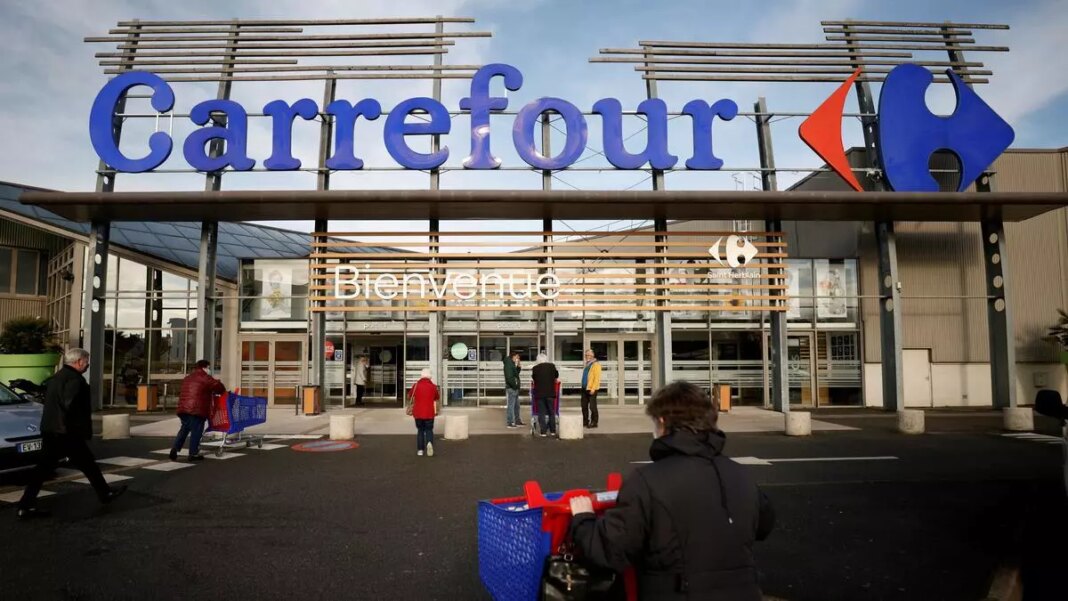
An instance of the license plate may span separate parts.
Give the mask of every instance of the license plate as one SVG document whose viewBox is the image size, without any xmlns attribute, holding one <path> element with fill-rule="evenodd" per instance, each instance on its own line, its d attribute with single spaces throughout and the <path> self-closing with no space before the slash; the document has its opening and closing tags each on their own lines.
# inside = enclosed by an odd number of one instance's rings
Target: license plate
<svg viewBox="0 0 1068 601">
<path fill-rule="evenodd" d="M 38 440 L 17 444 L 17 453 L 25 453 L 39 451 L 42 449 L 42 441 Z"/>
</svg>

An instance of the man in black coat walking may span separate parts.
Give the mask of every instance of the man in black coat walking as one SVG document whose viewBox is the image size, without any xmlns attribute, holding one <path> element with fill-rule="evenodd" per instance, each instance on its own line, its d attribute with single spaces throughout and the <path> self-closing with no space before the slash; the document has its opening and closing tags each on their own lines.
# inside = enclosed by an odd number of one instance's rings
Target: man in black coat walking
<svg viewBox="0 0 1068 601">
<path fill-rule="evenodd" d="M 92 430 L 90 388 L 83 376 L 89 365 L 89 354 L 85 349 L 69 349 L 65 354 L 65 365 L 45 383 L 45 397 L 40 429 L 42 434 L 42 455 L 18 504 L 17 517 L 21 519 L 47 516 L 48 512 L 35 507 L 36 499 L 44 482 L 54 471 L 59 461 L 65 457 L 86 476 L 102 503 L 108 503 L 126 491 L 125 485 L 113 489 L 107 484 L 86 442 L 92 438 Z"/>
<path fill-rule="evenodd" d="M 600 517 L 594 516 L 589 496 L 572 499 L 572 539 L 581 556 L 590 564 L 620 572 L 628 565 L 636 568 L 640 600 L 659 600 L 712 599 L 730 601 L 760 601 L 762 597 L 752 551 L 754 541 L 765 539 L 774 525 L 774 515 L 768 501 L 742 466 L 722 455 L 726 436 L 716 428 L 717 411 L 705 391 L 687 382 L 675 382 L 658 391 L 645 411 L 653 420 L 656 437 L 649 451 L 653 463 L 641 467 L 625 479 L 615 506 Z"/>
</svg>

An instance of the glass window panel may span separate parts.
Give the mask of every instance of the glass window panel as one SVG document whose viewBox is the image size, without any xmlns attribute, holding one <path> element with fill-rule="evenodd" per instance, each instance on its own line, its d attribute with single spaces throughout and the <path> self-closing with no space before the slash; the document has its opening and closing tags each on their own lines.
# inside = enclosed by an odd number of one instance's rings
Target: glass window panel
<svg viewBox="0 0 1068 601">
<path fill-rule="evenodd" d="M 149 334 L 151 352 L 149 369 L 151 374 L 179 374 L 183 373 L 186 330 L 179 330 L 164 329 L 159 331 L 154 331 Z"/>
<path fill-rule="evenodd" d="M 119 285 L 118 290 L 123 291 L 140 291 L 147 290 L 147 268 L 143 265 L 127 259 L 121 259 L 120 261 L 118 281 Z"/>
<path fill-rule="evenodd" d="M 188 327 L 188 321 L 187 312 L 185 308 L 177 309 L 164 308 L 162 311 L 162 316 L 161 323 L 163 327 L 176 328 L 183 328 Z"/>
<path fill-rule="evenodd" d="M 121 298 L 111 302 L 115 302 L 117 310 L 117 326 L 120 328 L 144 328 L 146 324 L 146 312 L 147 308 L 145 299 L 131 298 Z"/>
<path fill-rule="evenodd" d="M 120 258 L 109 253 L 107 261 L 107 269 L 106 286 L 108 291 L 113 291 L 117 289 L 119 265 Z M 94 259 L 92 253 L 89 253 L 87 260 L 91 262 Z"/>
<path fill-rule="evenodd" d="M 38 269 L 37 265 L 38 253 L 34 251 L 24 250 L 17 250 L 16 278 L 16 283 L 15 290 L 16 294 L 29 295 L 37 294 Z"/>
<path fill-rule="evenodd" d="M 37 295 L 48 295 L 47 285 L 48 267 L 48 257 L 42 254 L 38 266 L 38 274 Z"/>
<path fill-rule="evenodd" d="M 190 280 L 186 278 L 167 272 L 162 272 L 162 289 L 167 290 L 184 291 L 189 289 Z"/>
<path fill-rule="evenodd" d="M 855 319 L 857 288 L 856 261 L 851 259 L 831 260 L 822 259 L 814 261 L 815 267 L 814 271 L 816 316 L 820 322 L 847 322 Z"/>
<path fill-rule="evenodd" d="M 136 404 L 136 386 L 143 381 L 146 371 L 146 339 L 144 330 L 121 330 L 117 331 L 115 342 L 115 402 L 117 403 Z"/>
<path fill-rule="evenodd" d="M 13 270 L 12 266 L 13 260 L 13 249 L 7 248 L 0 248 L 0 293 L 9 293 L 13 290 L 12 281 Z"/>
</svg>

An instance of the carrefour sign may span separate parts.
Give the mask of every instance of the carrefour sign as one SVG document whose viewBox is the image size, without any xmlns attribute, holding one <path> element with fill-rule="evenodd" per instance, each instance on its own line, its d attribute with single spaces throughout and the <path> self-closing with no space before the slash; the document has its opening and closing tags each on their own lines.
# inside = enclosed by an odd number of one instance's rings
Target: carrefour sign
<svg viewBox="0 0 1068 601">
<path fill-rule="evenodd" d="M 879 153 L 886 179 L 896 191 L 938 191 L 938 185 L 927 168 L 932 152 L 949 149 L 959 157 L 962 167 L 961 190 L 965 189 L 1013 142 L 1013 129 L 951 71 L 947 71 L 957 95 L 958 107 L 950 117 L 933 116 L 925 105 L 925 93 L 934 76 L 924 67 L 906 63 L 892 70 L 882 87 L 878 110 Z M 338 171 L 364 169 L 357 148 L 370 142 L 356 138 L 358 120 L 377 121 L 384 112 L 376 99 L 336 100 L 321 109 L 314 100 L 305 98 L 292 102 L 273 100 L 262 108 L 272 122 L 272 145 L 262 167 L 275 172 L 300 169 L 302 162 L 291 154 L 295 120 L 313 121 L 322 112 L 334 121 L 334 147 L 325 167 Z M 512 125 L 511 138 L 517 154 L 531 167 L 542 170 L 564 170 L 579 159 L 588 144 L 587 117 L 576 105 L 558 97 L 541 97 L 520 108 Z M 174 150 L 174 138 L 158 130 L 147 139 L 148 153 L 138 158 L 126 156 L 118 147 L 113 128 L 118 104 L 132 87 L 151 87 L 151 107 L 161 114 L 171 111 L 175 102 L 174 89 L 161 77 L 148 71 L 130 71 L 113 78 L 101 89 L 92 106 L 89 125 L 92 144 L 102 161 L 118 172 L 149 172 L 164 163 Z M 199 127 L 184 140 L 182 150 L 185 161 L 197 171 L 250 170 L 256 165 L 247 148 L 248 112 L 236 101 L 213 99 L 194 105 L 189 118 Z M 633 154 L 624 147 L 621 102 L 614 98 L 604 98 L 594 103 L 590 112 L 601 117 L 604 154 L 610 164 L 619 169 L 673 169 L 680 159 L 668 151 L 668 111 L 663 99 L 646 99 L 636 110 L 648 122 L 645 150 Z M 400 102 L 386 115 L 382 143 L 396 163 L 408 169 L 429 170 L 442 166 L 451 154 L 447 146 L 428 154 L 411 149 L 409 137 L 444 135 L 452 130 L 450 111 L 436 99 L 418 96 Z M 470 149 L 462 164 L 465 169 L 490 170 L 501 167 L 501 160 L 492 153 L 490 115 L 508 108 L 508 98 L 489 95 L 490 82 L 499 76 L 507 90 L 520 90 L 524 78 L 518 69 L 505 63 L 482 66 L 472 77 L 469 95 L 458 103 L 470 120 Z M 842 108 L 851 83 L 860 73 L 859 69 L 802 124 L 799 133 L 804 141 L 855 189 L 862 190 L 845 157 L 841 133 Z M 713 149 L 713 125 L 717 118 L 728 122 L 738 115 L 738 103 L 727 98 L 709 102 L 698 98 L 685 104 L 680 112 L 692 120 L 692 153 L 683 163 L 688 170 L 719 170 L 724 164 Z M 566 139 L 561 150 L 553 156 L 543 156 L 535 145 L 535 130 L 540 115 L 553 111 L 562 117 Z M 221 139 L 224 150 L 219 156 L 211 156 L 209 145 Z M 207 123 L 223 116 L 225 125 Z M 409 116 L 419 116 L 420 122 L 408 123 Z"/>
</svg>

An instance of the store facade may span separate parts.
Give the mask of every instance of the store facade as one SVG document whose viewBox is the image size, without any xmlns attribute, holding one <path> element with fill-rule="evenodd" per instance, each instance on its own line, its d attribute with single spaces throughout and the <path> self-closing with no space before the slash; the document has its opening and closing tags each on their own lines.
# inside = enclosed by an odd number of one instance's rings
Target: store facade
<svg viewBox="0 0 1068 601">
<path fill-rule="evenodd" d="M 730 384 L 734 402 L 775 408 L 873 405 L 893 410 L 926 403 L 1012 406 L 1027 402 L 1035 386 L 1063 386 L 1053 347 L 1036 344 L 1034 326 L 1068 298 L 1063 288 L 1034 293 L 1028 280 L 1011 279 L 1007 266 L 1032 226 L 1057 250 L 1028 257 L 1030 267 L 1063 273 L 1065 190 L 1051 179 L 1013 179 L 1011 158 L 1012 129 L 970 89 L 991 75 L 963 57 L 956 36 L 1000 26 L 826 22 L 829 40 L 845 44 L 792 45 L 768 63 L 768 47 L 643 41 L 638 49 L 607 49 L 591 62 L 634 63 L 646 83 L 646 98 L 632 111 L 605 97 L 586 111 L 561 98 L 542 97 L 514 107 L 490 86 L 520 91 L 523 73 L 511 64 L 447 65 L 447 45 L 487 33 L 445 30 L 473 19 L 434 18 L 389 21 L 414 33 L 391 32 L 389 51 L 380 35 L 334 31 L 339 26 L 366 32 L 379 21 L 182 22 L 177 37 L 174 23 L 123 21 L 107 36 L 86 40 L 115 44 L 117 52 L 101 54 L 108 80 L 93 105 L 89 139 L 101 159 L 96 193 L 27 190 L 18 201 L 79 226 L 84 246 L 80 259 L 80 325 L 68 337 L 104 357 L 110 333 L 112 363 L 95 364 L 89 377 L 103 404 L 121 399 L 119 383 L 135 368 L 116 366 L 121 332 L 142 332 L 152 367 L 139 368 L 150 379 L 168 375 L 163 348 L 183 347 L 182 370 L 193 357 L 210 358 L 229 381 L 278 405 L 294 403 L 305 386 L 319 386 L 329 407 L 352 402 L 354 362 L 366 356 L 370 363 L 369 401 L 395 406 L 422 369 L 430 368 L 452 405 L 503 403 L 502 359 L 517 350 L 528 365 L 543 351 L 560 365 L 566 398 L 575 397 L 582 349 L 593 348 L 604 365 L 605 402 L 641 404 L 664 382 L 684 378 L 703 385 Z M 657 85 L 672 81 L 733 81 L 839 83 L 826 103 L 803 114 L 770 111 L 759 97 L 748 112 L 732 99 L 693 100 L 674 108 L 658 98 Z M 279 50 L 277 60 L 295 64 L 307 55 L 405 57 L 418 63 L 364 65 L 343 57 L 342 64 L 248 67 L 242 44 L 261 44 L 258 27 L 288 28 L 283 41 L 334 40 L 317 51 Z M 771 119 L 804 116 L 799 135 L 826 164 L 788 190 L 780 191 L 775 167 Z M 178 255 L 167 241 L 131 267 L 113 251 L 139 245 L 112 235 L 127 223 L 183 223 L 195 245 Z M 983 122 L 986 134 L 962 142 L 951 129 L 927 120 L 922 93 L 932 81 L 953 85 L 961 114 Z M 313 220 L 302 247 L 249 252 L 257 235 L 227 233 L 242 220 Z M 242 81 L 321 81 L 323 102 L 285 97 L 254 108 L 233 101 L 232 87 Z M 425 79 L 432 91 L 385 108 L 374 98 L 344 98 L 337 89 L 346 79 Z M 567 172 L 645 171 L 648 190 L 561 190 L 553 187 L 557 174 Z M 533 173 L 542 185 L 532 189 L 445 189 L 443 174 L 481 171 Z M 679 172 L 755 173 L 761 191 L 669 189 L 667 177 Z M 224 190 L 232 172 L 310 172 L 315 190 Z M 717 127 L 740 116 L 753 120 L 759 166 L 735 165 L 730 150 L 715 145 Z M 204 191 L 116 192 L 114 179 L 166 172 L 203 175 Z M 343 173 L 377 171 L 426 172 L 428 186 L 420 189 L 356 189 L 336 184 Z M 393 164 L 367 167 L 357 153 L 371 142 L 358 133 L 382 116 L 382 144 Z M 877 29 L 892 27 L 917 37 L 892 48 L 945 55 L 937 62 L 907 53 L 882 54 Z M 296 128 L 319 132 L 318 163 L 306 168 L 293 154 Z M 1020 335 L 1012 316 L 1015 298 L 1035 299 L 1022 346 L 1029 366 L 1020 378 Z M 175 99 L 203 81 L 219 82 L 218 96 L 176 113 Z M 867 151 L 845 153 L 838 126 L 845 117 L 861 121 Z M 416 221 L 407 231 L 338 231 L 333 222 Z M 669 154 L 669 120 L 690 121 L 689 157 Z M 188 42 L 210 42 L 219 48 L 217 71 L 193 63 Z M 642 121 L 647 144 L 640 154 L 623 141 L 626 120 Z M 470 132 L 470 152 L 460 161 L 443 141 L 453 129 Z M 249 119 L 268 119 L 270 147 L 249 147 Z M 469 79 L 465 97 L 445 102 L 443 80 Z M 476 228 L 482 219 L 531 223 L 527 230 Z M 506 145 L 509 128 L 517 164 L 504 164 L 490 149 Z M 931 154 L 950 148 L 960 160 L 931 169 Z M 181 135 L 158 124 L 177 119 L 201 126 Z M 843 113 L 844 98 L 855 89 L 861 111 Z M 812 52 L 821 52 L 835 68 L 812 68 Z M 914 266 L 907 251 L 913 238 L 924 250 Z M 601 136 L 592 149 L 591 121 L 601 120 Z M 948 271 L 961 285 L 943 291 Z M 870 83 L 882 83 L 877 109 Z M 220 248 L 234 259 L 221 271 Z M 332 34 L 306 37 L 304 27 Z M 944 76 L 926 67 L 950 67 Z"/>
</svg>

